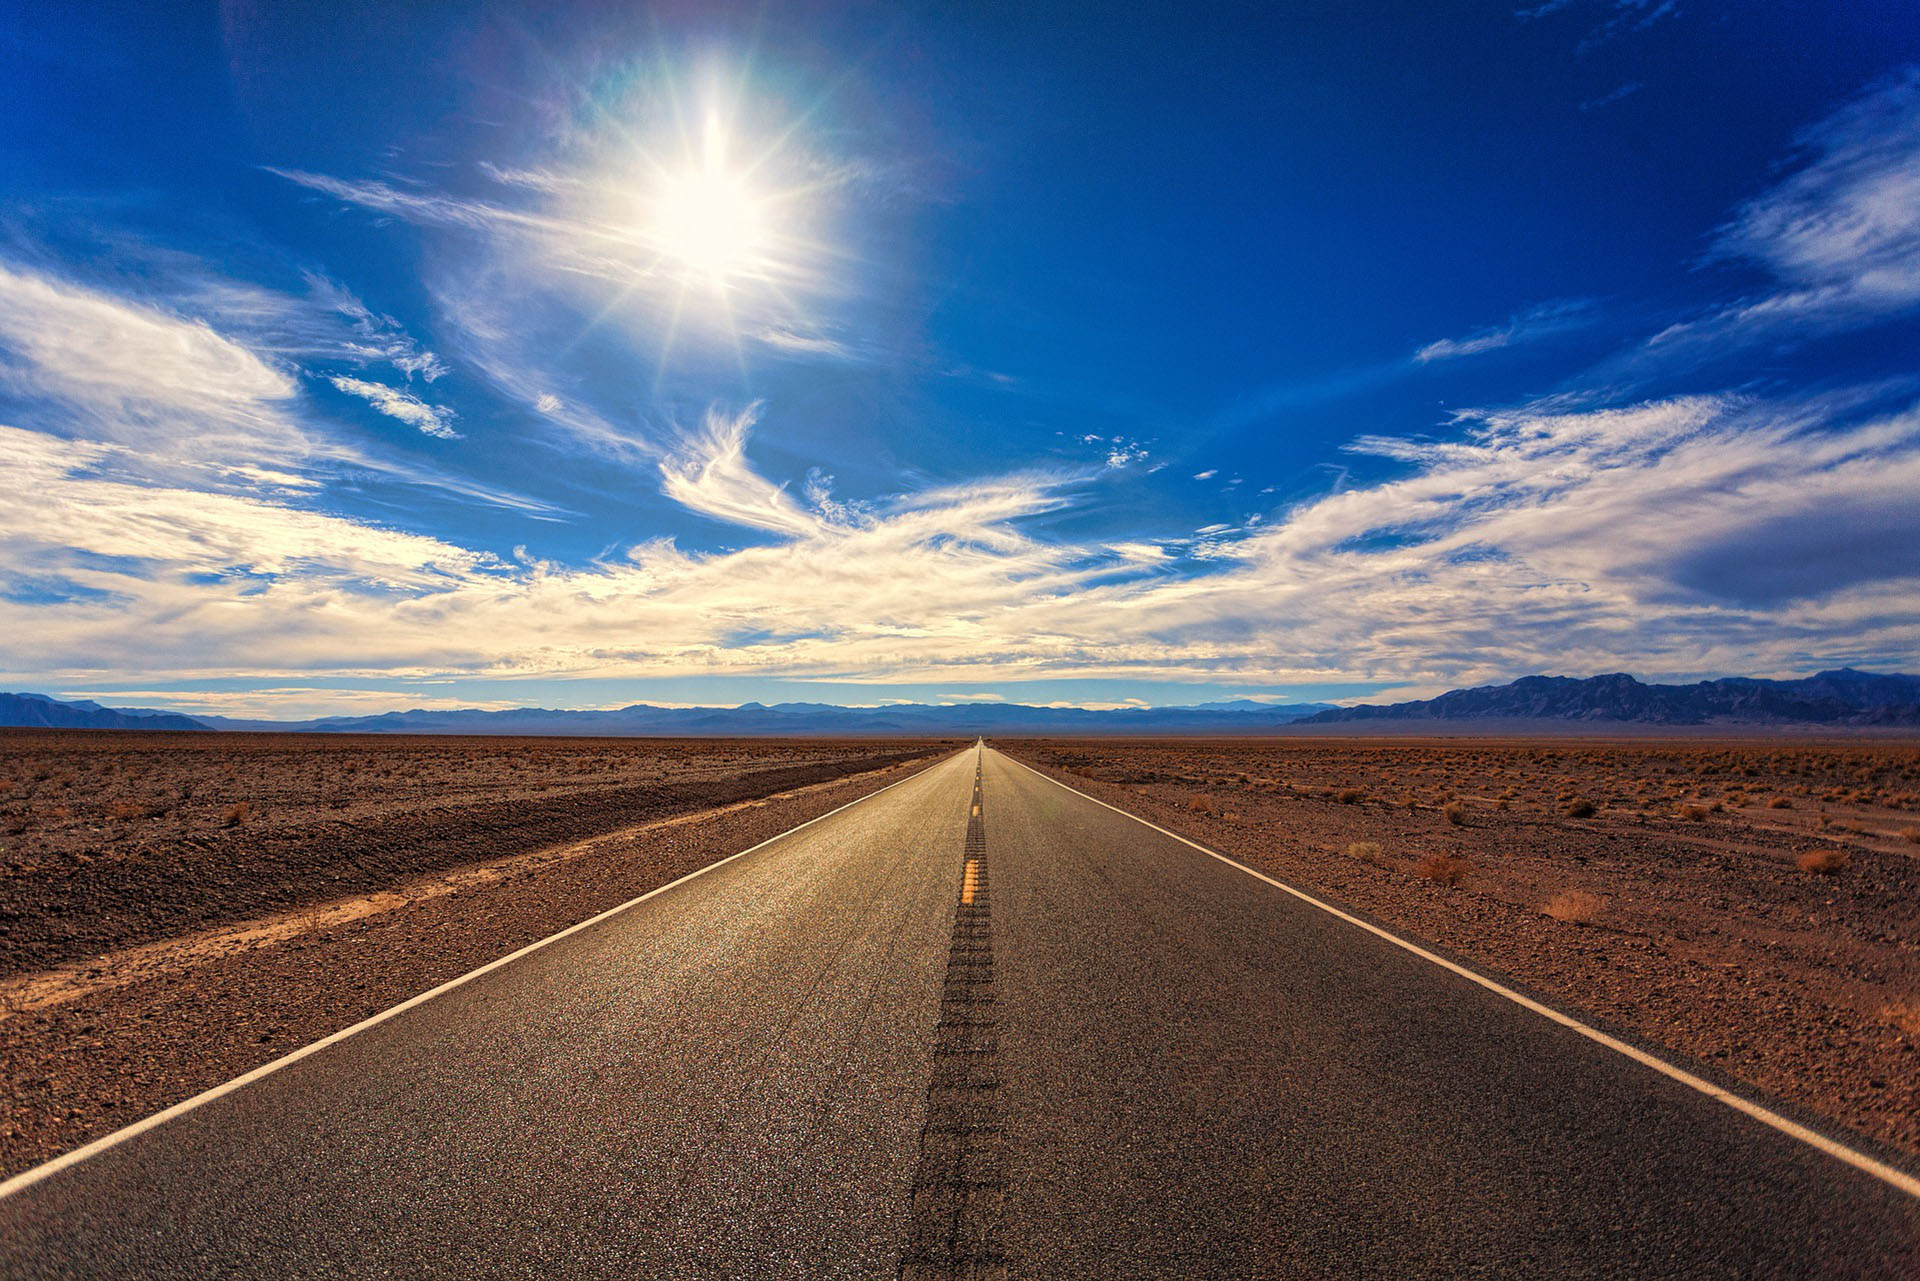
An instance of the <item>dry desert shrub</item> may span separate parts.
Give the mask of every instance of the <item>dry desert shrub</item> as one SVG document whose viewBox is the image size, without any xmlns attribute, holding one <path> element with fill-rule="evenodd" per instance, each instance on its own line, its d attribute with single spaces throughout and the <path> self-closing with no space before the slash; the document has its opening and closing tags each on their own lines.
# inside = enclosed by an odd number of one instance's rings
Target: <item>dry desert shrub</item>
<svg viewBox="0 0 1920 1281">
<path fill-rule="evenodd" d="M 1452 800 L 1443 806 L 1442 813 L 1449 823 L 1456 826 L 1464 826 L 1466 822 L 1466 813 L 1464 805 L 1457 800 Z"/>
<path fill-rule="evenodd" d="M 253 808 L 250 802 L 242 801 L 229 805 L 222 813 L 221 820 L 223 826 L 229 827 L 237 826 L 247 821 L 253 815 Z"/>
<path fill-rule="evenodd" d="M 158 807 L 148 803 L 128 800 L 117 800 L 109 803 L 106 808 L 108 816 L 118 820 L 131 821 L 148 818 L 160 812 Z"/>
<path fill-rule="evenodd" d="M 1463 882 L 1471 866 L 1466 860 L 1456 856 L 1436 853 L 1425 856 L 1416 864 L 1415 871 L 1422 878 L 1443 886 L 1456 887 Z"/>
<path fill-rule="evenodd" d="M 1920 1036 L 1920 1003 L 1904 1001 L 1896 1001 L 1881 1007 L 1880 1017 L 1910 1034 Z"/>
<path fill-rule="evenodd" d="M 1570 890 L 1558 893 L 1541 908 L 1542 913 L 1553 919 L 1569 924 L 1586 924 L 1595 920 L 1606 907 L 1607 901 L 1604 897 L 1585 890 Z"/>
<path fill-rule="evenodd" d="M 1709 810 L 1707 806 L 1696 804 L 1688 804 L 1679 809 L 1678 816 L 1688 821 L 1702 821 L 1707 817 Z"/>
<path fill-rule="evenodd" d="M 1840 849 L 1826 849 L 1805 852 L 1796 859 L 1796 865 L 1800 871 L 1823 875 L 1833 875 L 1845 869 L 1850 863 L 1851 857 L 1848 851 Z"/>
<path fill-rule="evenodd" d="M 1596 812 L 1595 806 L 1591 802 L 1584 799 L 1575 799 L 1566 806 L 1563 812 L 1567 817 L 1576 818 L 1586 818 L 1593 817 Z"/>
<path fill-rule="evenodd" d="M 1385 868 L 1389 865 L 1382 848 L 1378 843 L 1370 841 L 1354 841 L 1347 846 L 1346 852 L 1349 856 L 1376 867 Z"/>
<path fill-rule="evenodd" d="M 1774 796 L 1768 803 L 1768 807 L 1772 809 L 1792 809 L 1792 802 L 1786 797 L 1782 796 Z"/>
<path fill-rule="evenodd" d="M 1909 827 L 1901 830 L 1899 835 L 1909 843 L 1920 844 L 1920 827 Z"/>
<path fill-rule="evenodd" d="M 1335 793 L 1334 799 L 1342 804 L 1354 804 L 1364 799 L 1366 793 L 1358 789 L 1347 788 Z"/>
</svg>

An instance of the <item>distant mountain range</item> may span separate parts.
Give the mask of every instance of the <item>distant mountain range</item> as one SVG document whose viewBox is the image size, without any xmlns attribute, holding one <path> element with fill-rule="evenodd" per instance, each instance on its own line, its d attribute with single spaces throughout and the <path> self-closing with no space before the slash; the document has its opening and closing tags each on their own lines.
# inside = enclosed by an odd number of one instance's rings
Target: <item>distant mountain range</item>
<svg viewBox="0 0 1920 1281">
<path fill-rule="evenodd" d="M 1797 680 L 1730 678 L 1685 685 L 1648 685 L 1622 673 L 1586 678 L 1531 676 L 1503 685 L 1451 691 L 1433 699 L 1378 706 L 1335 708 L 1303 719 L 1308 725 L 1378 721 L 1431 721 L 1522 720 L 1616 722 L 1682 726 L 1719 723 L 1920 726 L 1920 676 L 1875 674 L 1840 668 Z"/>
<path fill-rule="evenodd" d="M 1245 699 L 1192 707 L 1097 710 L 986 703 L 953 706 L 917 704 L 858 709 L 818 703 L 746 704 L 736 707 L 668 708 L 639 704 L 615 710 L 585 711 L 527 708 L 504 710 L 415 710 L 301 721 L 244 720 L 214 716 L 191 717 L 159 712 L 109 710 L 92 703 L 63 703 L 35 694 L 0 694 L 0 725 L 81 728 L 221 730 L 302 732 L 520 735 L 653 736 L 869 735 L 931 737 L 1034 734 L 1260 733 L 1331 708 L 1325 703 L 1267 704 Z"/>
<path fill-rule="evenodd" d="M 1648 685 L 1622 673 L 1588 678 L 1529 676 L 1505 685 L 1451 691 L 1436 698 L 1381 706 L 1335 707 L 1324 703 L 1270 704 L 1244 699 L 1177 707 L 1100 710 L 992 703 L 851 708 L 819 703 L 745 704 L 738 707 L 670 708 L 639 704 L 615 710 L 415 710 L 301 721 L 249 720 L 103 707 L 91 701 L 64 702 L 36 694 L 0 694 L 0 726 L 113 729 L 513 735 L 667 736 L 863 735 L 923 737 L 1106 734 L 1258 734 L 1299 726 L 1403 722 L 1517 721 L 1623 723 L 1680 726 L 1712 724 L 1870 726 L 1920 726 L 1920 675 L 1883 675 L 1840 669 L 1797 680 L 1731 678 L 1686 685 Z"/>
<path fill-rule="evenodd" d="M 43 695 L 26 693 L 0 693 L 0 726 L 103 729 L 198 730 L 209 728 L 198 720 L 174 713 L 106 708 L 92 701 L 59 701 Z"/>
</svg>

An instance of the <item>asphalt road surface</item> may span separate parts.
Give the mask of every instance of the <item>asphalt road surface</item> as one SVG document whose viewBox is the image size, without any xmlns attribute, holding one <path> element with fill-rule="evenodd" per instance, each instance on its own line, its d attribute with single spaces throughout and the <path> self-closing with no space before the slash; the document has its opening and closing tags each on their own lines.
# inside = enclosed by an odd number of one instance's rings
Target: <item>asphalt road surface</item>
<svg viewBox="0 0 1920 1281">
<path fill-rule="evenodd" d="M 0 1198 L 0 1273 L 8 1277 L 1787 1277 L 1920 1275 L 1920 1198 L 1222 862 L 1063 788 L 991 751 L 969 751 Z"/>
</svg>

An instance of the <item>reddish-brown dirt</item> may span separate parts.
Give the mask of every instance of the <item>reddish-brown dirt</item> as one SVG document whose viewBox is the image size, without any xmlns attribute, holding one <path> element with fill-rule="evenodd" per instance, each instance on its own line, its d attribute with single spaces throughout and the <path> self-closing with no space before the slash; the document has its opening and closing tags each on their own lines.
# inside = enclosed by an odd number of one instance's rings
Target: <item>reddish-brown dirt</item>
<svg viewBox="0 0 1920 1281">
<path fill-rule="evenodd" d="M 1299 887 L 1328 897 L 1624 1030 L 1900 1150 L 1920 1152 L 1920 743 L 1901 742 L 1581 741 L 1011 741 L 995 745 L 1079 788 Z"/>
<path fill-rule="evenodd" d="M 929 745 L 851 741 L 372 737 L 305 735 L 158 734 L 0 730 L 0 975 L 36 970 L 128 945 L 390 884 L 403 877 L 486 860 L 847 776 L 924 755 Z"/>
</svg>

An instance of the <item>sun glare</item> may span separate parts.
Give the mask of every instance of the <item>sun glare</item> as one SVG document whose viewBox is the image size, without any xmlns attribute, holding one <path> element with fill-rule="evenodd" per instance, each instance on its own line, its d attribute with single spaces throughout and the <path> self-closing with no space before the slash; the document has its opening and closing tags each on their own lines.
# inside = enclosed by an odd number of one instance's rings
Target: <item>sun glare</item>
<svg viewBox="0 0 1920 1281">
<path fill-rule="evenodd" d="M 765 197 L 755 189 L 748 175 L 729 166 L 727 132 L 717 118 L 708 118 L 701 158 L 678 172 L 664 174 L 651 194 L 647 233 L 661 253 L 722 289 L 737 277 L 756 273 L 768 233 Z"/>
</svg>

